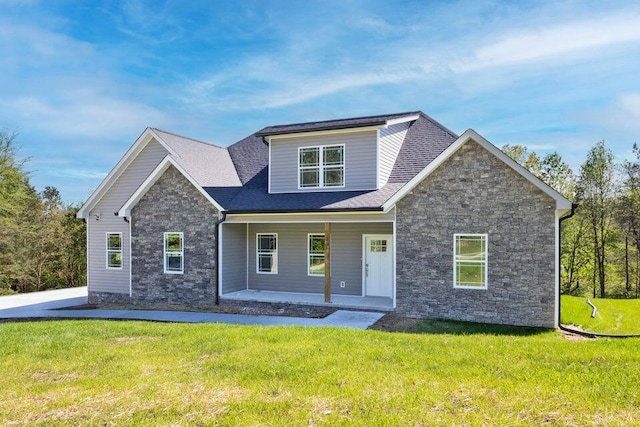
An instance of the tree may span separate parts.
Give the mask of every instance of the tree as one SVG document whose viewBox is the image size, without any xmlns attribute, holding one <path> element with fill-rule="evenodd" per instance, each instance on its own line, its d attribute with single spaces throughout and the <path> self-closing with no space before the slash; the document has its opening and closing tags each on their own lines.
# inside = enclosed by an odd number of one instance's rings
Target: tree
<svg viewBox="0 0 640 427">
<path fill-rule="evenodd" d="M 640 285 L 640 274 L 638 267 L 640 256 L 640 148 L 636 142 L 633 146 L 633 152 L 636 157 L 636 161 L 625 161 L 622 166 L 625 176 L 623 183 L 623 193 L 620 199 L 619 210 L 619 220 L 625 232 L 626 243 L 630 237 L 636 251 L 635 285 L 636 289 L 636 297 L 638 297 L 638 288 Z M 626 281 L 626 290 L 631 291 L 629 273 L 629 258 L 628 247 L 626 247 L 625 259 Z"/>
<path fill-rule="evenodd" d="M 589 224 L 592 243 L 594 266 L 594 298 L 596 281 L 599 285 L 601 298 L 606 297 L 606 275 L 605 270 L 607 246 L 611 243 L 613 235 L 612 224 L 615 199 L 617 189 L 614 179 L 614 165 L 613 154 L 605 145 L 605 141 L 600 141 L 589 151 L 586 161 L 582 164 L 576 188 L 576 199 L 581 204 L 581 208 Z"/>
<path fill-rule="evenodd" d="M 568 164 L 563 161 L 561 157 L 556 151 L 545 156 L 540 163 L 540 173 L 539 177 L 546 183 L 560 193 L 569 199 L 573 199 L 574 193 L 575 176 L 573 171 Z"/>
<path fill-rule="evenodd" d="M 0 294 L 16 291 L 21 292 L 68 286 L 78 286 L 85 283 L 86 251 L 85 229 L 81 221 L 75 218 L 77 207 L 63 205 L 61 195 L 57 189 L 49 186 L 38 194 L 29 182 L 29 176 L 24 167 L 27 159 L 18 160 L 18 150 L 14 143 L 16 134 L 12 133 L 0 132 L 0 266 Z"/>
<path fill-rule="evenodd" d="M 33 228 L 28 225 L 38 200 L 35 190 L 30 184 L 28 174 L 24 169 L 25 160 L 18 160 L 17 155 L 18 150 L 14 142 L 17 134 L 0 131 L 0 230 L 0 263 L 3 267 L 0 271 L 0 287 L 3 293 L 18 289 L 25 283 L 27 267 L 25 263 L 29 258 L 27 250 L 32 238 Z"/>
<path fill-rule="evenodd" d="M 511 145 L 507 144 L 502 147 L 502 151 L 514 160 L 523 166 L 536 176 L 540 177 L 541 169 L 541 160 L 537 153 L 533 152 L 529 152 L 526 146 L 518 145 Z"/>
</svg>

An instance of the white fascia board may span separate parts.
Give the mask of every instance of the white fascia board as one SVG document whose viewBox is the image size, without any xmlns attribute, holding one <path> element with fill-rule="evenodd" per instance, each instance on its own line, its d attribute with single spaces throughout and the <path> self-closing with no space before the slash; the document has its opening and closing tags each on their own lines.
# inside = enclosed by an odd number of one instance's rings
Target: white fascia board
<svg viewBox="0 0 640 427">
<path fill-rule="evenodd" d="M 224 210 L 221 205 L 214 200 L 179 164 L 171 155 L 167 155 L 125 203 L 118 212 L 118 216 L 127 217 L 131 217 L 131 211 L 135 206 L 170 166 L 174 166 L 207 200 L 215 206 L 217 210 L 221 212 Z"/>
<path fill-rule="evenodd" d="M 104 179 L 79 210 L 76 215 L 77 218 L 88 218 L 90 210 L 94 207 L 115 182 L 153 138 L 164 147 L 170 154 L 175 155 L 174 150 L 161 139 L 154 130 L 150 128 L 146 128 L 124 155 Z"/>
<path fill-rule="evenodd" d="M 460 148 L 466 143 L 472 140 L 479 144 L 525 178 L 542 191 L 551 197 L 556 201 L 556 209 L 561 210 L 571 210 L 572 203 L 559 193 L 534 175 L 502 151 L 472 129 L 468 129 L 455 141 L 435 159 L 406 184 L 383 205 L 383 210 L 386 212 L 421 182 Z"/>
<path fill-rule="evenodd" d="M 307 137 L 349 133 L 363 132 L 377 130 L 385 127 L 387 125 L 378 125 L 374 126 L 370 126 L 338 129 L 316 131 L 301 132 L 295 133 L 285 134 L 271 135 L 266 137 L 267 141 L 270 143 L 275 140 Z"/>
<path fill-rule="evenodd" d="M 418 113 L 417 115 L 413 115 L 401 117 L 389 120 L 387 120 L 386 125 L 387 127 L 393 125 L 408 122 L 417 120 L 419 117 Z"/>
</svg>

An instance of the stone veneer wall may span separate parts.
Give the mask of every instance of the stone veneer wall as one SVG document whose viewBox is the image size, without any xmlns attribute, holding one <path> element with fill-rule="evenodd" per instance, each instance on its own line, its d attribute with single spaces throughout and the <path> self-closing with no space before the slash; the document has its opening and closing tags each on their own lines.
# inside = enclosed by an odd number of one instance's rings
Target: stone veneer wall
<svg viewBox="0 0 640 427">
<path fill-rule="evenodd" d="M 397 313 L 410 316 L 529 326 L 554 327 L 555 303 L 555 201 L 478 144 L 472 141 L 464 145 L 403 199 L 397 205 Z M 488 233 L 488 289 L 454 289 L 453 284 L 453 233 Z"/>
<path fill-rule="evenodd" d="M 169 304 L 187 304 L 191 306 L 203 306 L 212 305 L 215 299 L 216 269 L 216 261 L 215 222 L 218 217 L 218 212 L 211 204 L 178 170 L 171 166 L 158 180 L 133 209 L 131 217 L 132 249 L 132 302 L 138 304 L 164 303 Z M 163 232 L 183 232 L 184 258 L 184 274 L 165 274 L 163 260 Z"/>
</svg>

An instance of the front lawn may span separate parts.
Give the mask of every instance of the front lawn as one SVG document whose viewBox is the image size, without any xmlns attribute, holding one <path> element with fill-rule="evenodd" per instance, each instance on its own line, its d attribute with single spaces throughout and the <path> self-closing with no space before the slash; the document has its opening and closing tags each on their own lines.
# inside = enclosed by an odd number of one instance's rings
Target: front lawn
<svg viewBox="0 0 640 427">
<path fill-rule="evenodd" d="M 640 334 L 640 300 L 636 299 L 608 299 L 590 298 L 590 300 L 597 308 L 596 318 L 591 318 L 592 309 L 587 303 L 587 297 L 578 297 L 563 295 L 561 299 L 561 323 L 577 325 L 586 331 L 592 332 L 614 334 Z"/>
<path fill-rule="evenodd" d="M 637 385 L 640 381 L 639 340 L 595 340 L 569 341 L 557 332 L 516 329 L 469 328 L 462 324 L 445 328 L 441 322 L 429 333 L 395 333 L 323 328 L 230 326 L 97 321 L 49 321 L 0 324 L 0 417 L 3 425 L 45 424 L 141 425 L 394 425 L 453 424 L 459 425 L 626 424 L 640 419 L 640 398 Z"/>
</svg>

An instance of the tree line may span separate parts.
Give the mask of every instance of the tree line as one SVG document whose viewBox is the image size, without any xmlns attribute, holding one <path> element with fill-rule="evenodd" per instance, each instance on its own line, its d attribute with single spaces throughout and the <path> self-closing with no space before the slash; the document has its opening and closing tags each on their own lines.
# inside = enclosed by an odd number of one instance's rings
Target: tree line
<svg viewBox="0 0 640 427">
<path fill-rule="evenodd" d="M 38 193 L 30 183 L 29 174 L 26 168 L 28 159 L 19 159 L 15 133 L 0 131 L 0 295 L 5 294 L 86 285 L 86 237 L 84 223 L 74 217 L 80 206 L 63 203 L 60 193 L 55 187 L 48 186 Z"/>
<path fill-rule="evenodd" d="M 538 177 L 577 205 L 574 216 L 562 223 L 561 270 L 561 291 L 566 294 L 583 295 L 604 298 L 638 298 L 640 290 L 640 149 L 637 144 L 633 145 L 634 159 L 616 163 L 612 151 L 606 147 L 605 141 L 600 141 L 589 150 L 587 157 L 576 174 L 556 151 L 543 157 L 521 145 L 504 145 L 503 151 Z"/>
</svg>

